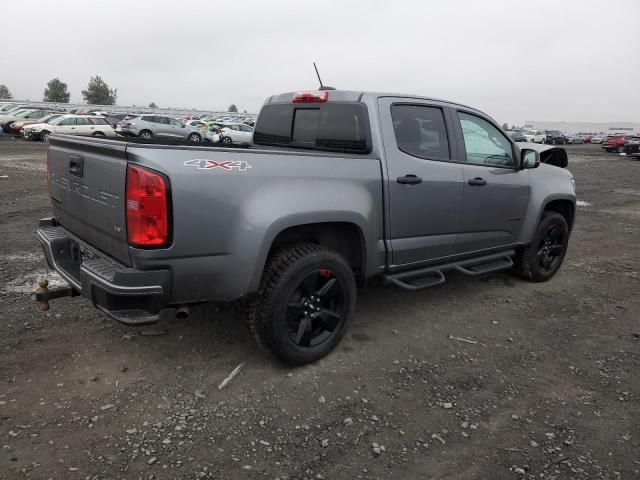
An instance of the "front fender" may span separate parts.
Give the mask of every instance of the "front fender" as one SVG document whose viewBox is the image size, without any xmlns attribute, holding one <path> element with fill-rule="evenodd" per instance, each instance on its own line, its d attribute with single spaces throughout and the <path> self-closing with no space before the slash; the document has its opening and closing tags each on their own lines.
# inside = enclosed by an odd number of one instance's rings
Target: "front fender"
<svg viewBox="0 0 640 480">
<path fill-rule="evenodd" d="M 526 216 L 526 220 L 519 239 L 519 243 L 526 244 L 531 242 L 541 218 L 547 205 L 552 202 L 558 200 L 565 200 L 572 203 L 575 211 L 576 197 L 572 182 L 572 175 L 568 170 L 549 165 L 542 164 L 537 168 L 531 170 L 530 180 L 531 182 L 531 194 Z"/>
</svg>

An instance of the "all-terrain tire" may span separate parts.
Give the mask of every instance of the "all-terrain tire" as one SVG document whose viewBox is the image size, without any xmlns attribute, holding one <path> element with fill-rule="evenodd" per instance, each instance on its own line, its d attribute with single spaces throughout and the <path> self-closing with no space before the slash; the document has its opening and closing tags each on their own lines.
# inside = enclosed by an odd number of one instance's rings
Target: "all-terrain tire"
<svg viewBox="0 0 640 480">
<path fill-rule="evenodd" d="M 353 316 L 356 300 L 356 284 L 352 269 L 343 257 L 333 250 L 314 244 L 299 244 L 282 249 L 270 257 L 265 268 L 258 294 L 248 304 L 247 321 L 250 332 L 260 346 L 274 354 L 277 358 L 287 364 L 298 365 L 314 362 L 330 353 L 340 341 L 347 329 Z M 341 307 L 337 309 L 341 316 L 339 321 L 326 339 L 317 345 L 301 346 L 291 337 L 287 315 L 291 299 L 303 281 L 316 272 L 328 272 L 338 283 L 340 290 Z"/>
<path fill-rule="evenodd" d="M 520 249 L 516 256 L 514 264 L 514 270 L 518 275 L 527 280 L 534 282 L 542 282 L 550 280 L 557 272 L 561 266 L 567 250 L 569 235 L 569 228 L 566 220 L 561 214 L 551 211 L 547 211 L 543 215 L 530 244 Z M 557 242 L 562 245 L 562 250 L 554 259 L 548 270 L 542 266 L 539 254 L 544 248 L 545 236 L 554 228 L 558 229 L 562 239 Z"/>
</svg>

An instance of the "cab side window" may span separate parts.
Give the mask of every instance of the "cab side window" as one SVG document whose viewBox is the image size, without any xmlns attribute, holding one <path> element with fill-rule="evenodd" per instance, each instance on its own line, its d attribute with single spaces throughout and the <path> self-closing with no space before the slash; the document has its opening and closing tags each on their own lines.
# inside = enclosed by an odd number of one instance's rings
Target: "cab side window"
<svg viewBox="0 0 640 480">
<path fill-rule="evenodd" d="M 436 107 L 417 105 L 392 105 L 391 114 L 398 148 L 406 154 L 425 159 L 450 160 L 450 154 L 448 140 L 443 113 L 441 109 Z"/>
<path fill-rule="evenodd" d="M 489 122 L 480 117 L 463 112 L 458 112 L 459 118 L 463 133 L 467 159 L 467 163 L 473 164 L 497 166 L 514 166 L 513 150 L 512 146 L 508 139 L 494 126 Z"/>
</svg>

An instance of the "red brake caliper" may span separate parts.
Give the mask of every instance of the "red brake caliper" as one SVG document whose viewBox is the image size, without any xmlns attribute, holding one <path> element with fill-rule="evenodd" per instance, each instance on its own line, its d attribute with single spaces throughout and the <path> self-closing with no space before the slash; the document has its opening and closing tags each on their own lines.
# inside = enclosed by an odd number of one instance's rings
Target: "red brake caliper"
<svg viewBox="0 0 640 480">
<path fill-rule="evenodd" d="M 326 269 L 320 269 L 319 274 L 321 277 L 326 278 L 330 277 L 332 274 L 332 272 L 330 270 Z"/>
</svg>

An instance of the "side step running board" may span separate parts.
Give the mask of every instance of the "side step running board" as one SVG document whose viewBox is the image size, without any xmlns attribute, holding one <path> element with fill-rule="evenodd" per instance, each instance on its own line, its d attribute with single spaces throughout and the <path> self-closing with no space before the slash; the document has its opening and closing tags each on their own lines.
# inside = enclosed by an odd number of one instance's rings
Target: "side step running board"
<svg viewBox="0 0 640 480">
<path fill-rule="evenodd" d="M 514 265 L 512 257 L 515 256 L 515 250 L 507 251 L 435 266 L 412 270 L 405 271 L 393 274 L 387 274 L 383 276 L 384 281 L 395 285 L 401 288 L 414 291 L 419 290 L 444 283 L 446 279 L 443 272 L 450 270 L 455 270 L 466 275 L 475 276 L 494 272 L 511 268 Z"/>
</svg>

